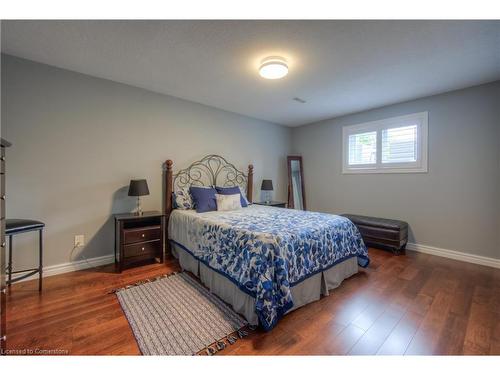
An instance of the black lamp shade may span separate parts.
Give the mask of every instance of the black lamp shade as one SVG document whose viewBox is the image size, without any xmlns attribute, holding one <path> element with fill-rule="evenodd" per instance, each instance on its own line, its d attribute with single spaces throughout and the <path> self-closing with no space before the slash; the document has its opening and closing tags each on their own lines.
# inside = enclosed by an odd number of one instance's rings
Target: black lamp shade
<svg viewBox="0 0 500 375">
<path fill-rule="evenodd" d="M 142 196 L 149 195 L 149 191 L 146 179 L 140 179 L 138 180 L 131 180 L 130 183 L 128 194 L 130 196 Z"/>
<path fill-rule="evenodd" d="M 273 185 L 272 180 L 268 179 L 263 179 L 265 180 L 262 180 L 261 190 L 266 191 L 272 191 L 273 189 Z"/>
</svg>

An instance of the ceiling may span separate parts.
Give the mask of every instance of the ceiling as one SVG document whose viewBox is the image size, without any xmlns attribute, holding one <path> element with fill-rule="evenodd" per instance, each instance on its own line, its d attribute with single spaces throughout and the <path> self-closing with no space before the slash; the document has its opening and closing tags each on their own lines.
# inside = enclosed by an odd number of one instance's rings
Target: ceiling
<svg viewBox="0 0 500 375">
<path fill-rule="evenodd" d="M 283 125 L 294 126 L 500 79 L 500 21 L 215 21 L 30 21 L 2 21 L 2 52 L 86 74 L 132 85 Z M 257 72 L 261 58 L 274 55 L 284 56 L 289 63 L 290 73 L 282 80 L 264 80 Z M 304 99 L 306 103 L 294 102 L 293 97 Z"/>
</svg>

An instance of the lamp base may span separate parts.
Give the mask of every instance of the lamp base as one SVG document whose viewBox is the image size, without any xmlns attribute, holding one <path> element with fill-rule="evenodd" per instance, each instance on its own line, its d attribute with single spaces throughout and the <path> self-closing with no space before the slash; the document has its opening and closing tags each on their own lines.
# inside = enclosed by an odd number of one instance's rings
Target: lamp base
<svg viewBox="0 0 500 375">
<path fill-rule="evenodd" d="M 137 216 L 142 216 L 143 214 L 142 208 L 141 205 L 140 198 L 138 195 L 137 200 L 137 205 L 136 210 L 134 214 Z"/>
<path fill-rule="evenodd" d="M 263 198 L 265 199 L 263 199 L 266 204 L 269 204 L 272 200 L 272 191 L 263 191 Z"/>
</svg>

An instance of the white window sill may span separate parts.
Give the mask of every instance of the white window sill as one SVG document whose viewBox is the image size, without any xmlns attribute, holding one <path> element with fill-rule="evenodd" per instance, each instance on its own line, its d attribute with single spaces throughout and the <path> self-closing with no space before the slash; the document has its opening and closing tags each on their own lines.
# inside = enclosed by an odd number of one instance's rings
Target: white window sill
<svg viewBox="0 0 500 375">
<path fill-rule="evenodd" d="M 352 169 L 342 170 L 342 174 L 384 174 L 405 173 L 403 174 L 412 173 L 428 173 L 427 168 L 389 168 L 377 169 L 362 168 L 358 169 Z"/>
</svg>

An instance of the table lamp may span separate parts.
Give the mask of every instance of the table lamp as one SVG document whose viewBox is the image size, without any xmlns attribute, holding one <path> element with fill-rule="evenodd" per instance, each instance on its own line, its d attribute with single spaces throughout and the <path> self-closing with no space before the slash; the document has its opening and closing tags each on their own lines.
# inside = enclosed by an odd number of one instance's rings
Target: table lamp
<svg viewBox="0 0 500 375">
<path fill-rule="evenodd" d="M 271 200 L 270 197 L 271 193 L 273 190 L 273 185 L 272 180 L 268 179 L 263 179 L 265 180 L 262 180 L 261 190 L 266 193 L 265 203 L 268 204 L 269 204 Z"/>
<path fill-rule="evenodd" d="M 149 195 L 149 191 L 146 179 L 140 179 L 136 180 L 131 180 L 130 183 L 129 187 L 128 196 L 136 196 L 137 198 L 137 206 L 135 214 L 139 216 L 141 216 L 143 213 L 141 206 L 140 197 L 142 196 Z"/>
</svg>

